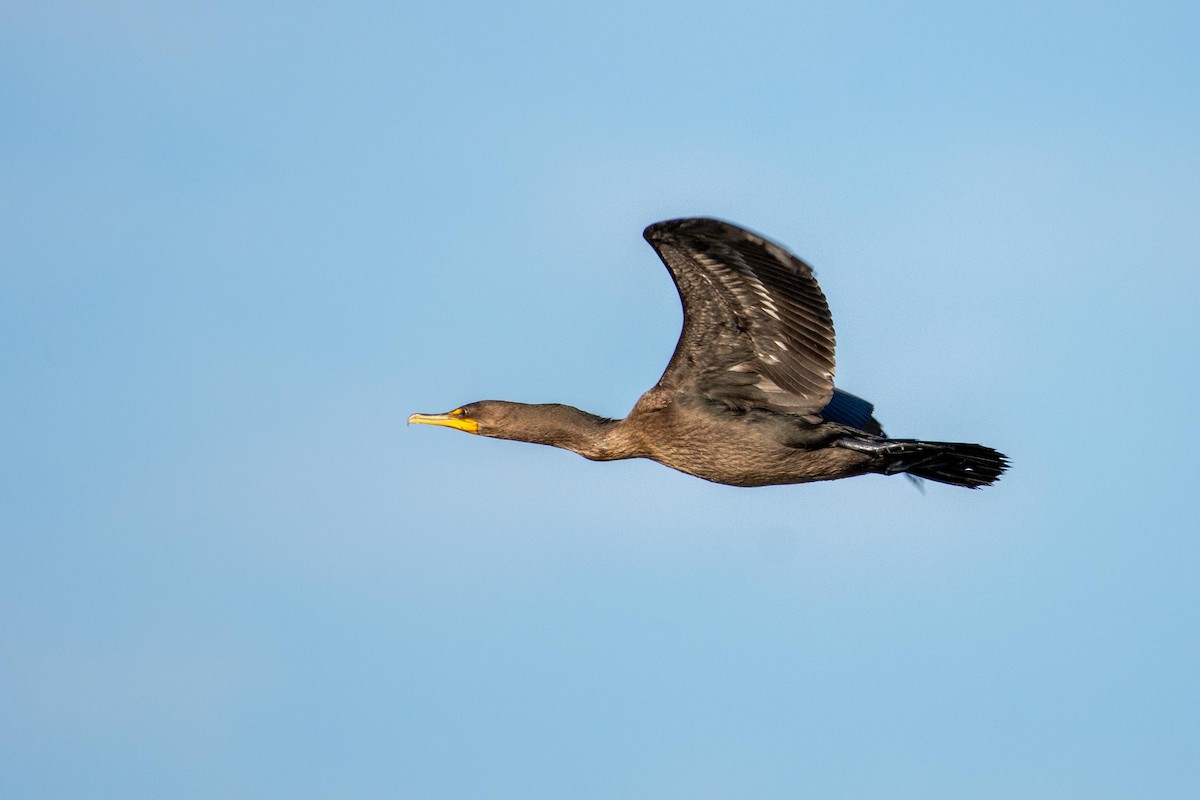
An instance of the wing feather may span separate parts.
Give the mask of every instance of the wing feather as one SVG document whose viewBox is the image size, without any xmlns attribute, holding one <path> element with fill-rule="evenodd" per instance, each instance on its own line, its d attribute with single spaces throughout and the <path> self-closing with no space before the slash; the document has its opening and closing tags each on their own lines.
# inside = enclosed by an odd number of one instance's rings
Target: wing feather
<svg viewBox="0 0 1200 800">
<path fill-rule="evenodd" d="M 685 322 L 675 351 L 657 387 L 672 392 L 692 391 L 742 409 L 761 407 L 799 415 L 817 414 L 833 397 L 835 335 L 829 308 L 810 267 L 780 246 L 756 234 L 726 222 L 705 218 L 688 218 L 655 223 L 643 233 L 668 268 L 681 297 Z"/>
</svg>

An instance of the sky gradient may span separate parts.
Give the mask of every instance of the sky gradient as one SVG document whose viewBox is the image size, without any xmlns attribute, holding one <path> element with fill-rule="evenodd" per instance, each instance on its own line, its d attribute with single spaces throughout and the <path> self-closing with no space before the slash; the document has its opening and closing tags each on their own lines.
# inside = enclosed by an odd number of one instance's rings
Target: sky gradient
<svg viewBox="0 0 1200 800">
<path fill-rule="evenodd" d="M 8 3 L 0 11 L 0 797 L 19 798 L 930 798 L 1188 797 L 1200 792 L 1200 508 L 1194 473 L 1200 420 L 1200 15 L 1195 4 L 758 4 L 741 11 L 720 3 L 355 3 L 282 10 L 268 3 Z M 976 492 L 874 476 L 823 484 L 746 490 L 708 484 L 642 460 L 598 465 L 562 451 L 403 424 L 407 416 L 485 399 L 565 403 L 621 417 L 662 372 L 680 329 L 680 307 L 668 275 L 639 233 L 653 221 L 692 214 L 723 217 L 785 244 L 816 268 L 838 331 L 838 386 L 870 399 L 893 436 L 987 443 L 1014 463 L 997 487 Z"/>
</svg>

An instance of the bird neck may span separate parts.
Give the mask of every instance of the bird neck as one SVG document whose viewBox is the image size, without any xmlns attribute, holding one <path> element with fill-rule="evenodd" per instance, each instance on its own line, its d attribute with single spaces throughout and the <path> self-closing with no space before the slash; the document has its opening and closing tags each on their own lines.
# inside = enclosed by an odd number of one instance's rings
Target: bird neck
<svg viewBox="0 0 1200 800">
<path fill-rule="evenodd" d="M 592 460 L 612 460 L 635 457 L 640 454 L 624 434 L 623 420 L 614 420 L 597 416 L 568 405 L 558 404 L 531 404 L 508 404 L 514 413 L 506 414 L 504 424 L 494 429 L 481 428 L 480 432 L 488 436 L 553 446 L 569 450 Z"/>
</svg>

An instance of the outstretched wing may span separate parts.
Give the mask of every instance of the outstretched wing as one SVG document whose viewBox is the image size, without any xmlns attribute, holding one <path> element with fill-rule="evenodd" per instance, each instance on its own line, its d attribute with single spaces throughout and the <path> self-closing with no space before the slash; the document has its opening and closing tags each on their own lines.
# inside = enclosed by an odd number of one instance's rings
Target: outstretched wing
<svg viewBox="0 0 1200 800">
<path fill-rule="evenodd" d="M 870 434 L 881 436 L 885 435 L 880 423 L 873 416 L 873 404 L 859 397 L 835 388 L 830 402 L 821 410 L 820 415 L 824 420 L 852 427 Z"/>
<path fill-rule="evenodd" d="M 742 228 L 711 218 L 690 218 L 654 223 L 643 234 L 671 272 L 682 301 L 684 317 L 682 334 L 657 388 L 671 393 L 692 391 L 736 409 L 763 408 L 800 415 L 815 414 L 825 407 L 833 396 L 835 333 L 827 304 L 810 267 L 778 245 Z"/>
</svg>

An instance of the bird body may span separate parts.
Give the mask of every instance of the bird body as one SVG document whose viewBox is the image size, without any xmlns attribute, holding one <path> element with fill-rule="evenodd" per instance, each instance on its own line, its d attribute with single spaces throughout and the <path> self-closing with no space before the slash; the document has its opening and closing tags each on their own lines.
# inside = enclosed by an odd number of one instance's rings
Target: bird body
<svg viewBox="0 0 1200 800">
<path fill-rule="evenodd" d="M 834 423 L 812 424 L 794 416 L 762 409 L 735 411 L 694 398 L 645 412 L 639 411 L 640 401 L 627 422 L 635 429 L 646 428 L 665 434 L 651 438 L 647 457 L 678 470 L 713 482 L 742 486 L 786 484 L 853 476 L 866 471 L 866 457 L 860 453 L 828 446 L 841 432 L 842 427 Z"/>
<path fill-rule="evenodd" d="M 887 439 L 868 402 L 834 388 L 834 331 L 828 307 L 810 267 L 778 245 L 730 223 L 706 218 L 690 218 L 653 224 L 644 231 L 674 279 L 683 304 L 684 322 L 679 342 L 662 377 L 622 420 L 606 419 L 567 405 L 480 401 L 441 415 L 412 414 L 408 422 L 447 426 L 484 436 L 545 444 L 567 449 L 596 461 L 644 457 L 697 477 L 725 485 L 757 486 L 837 479 L 869 473 L 902 474 L 973 488 L 992 484 L 1008 466 L 1005 456 L 982 445 Z"/>
</svg>

